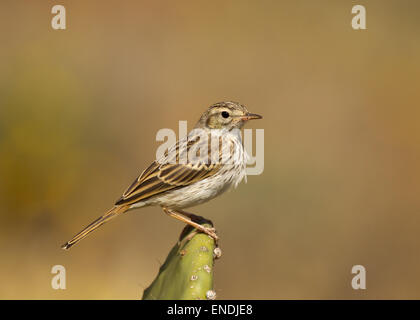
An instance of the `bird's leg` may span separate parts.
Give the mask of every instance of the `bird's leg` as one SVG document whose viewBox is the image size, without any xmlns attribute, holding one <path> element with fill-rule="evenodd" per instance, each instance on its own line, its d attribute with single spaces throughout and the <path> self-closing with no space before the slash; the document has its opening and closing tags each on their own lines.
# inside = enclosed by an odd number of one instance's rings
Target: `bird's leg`
<svg viewBox="0 0 420 320">
<path fill-rule="evenodd" d="M 175 211 L 189 218 L 193 221 L 199 223 L 207 223 L 211 225 L 213 228 L 213 223 L 212 221 L 201 216 L 196 215 L 192 213 L 190 213 L 179 209 Z"/>
<path fill-rule="evenodd" d="M 170 216 L 175 218 L 191 226 L 204 233 L 205 233 L 211 237 L 217 242 L 219 238 L 218 237 L 215 232 L 215 229 L 211 227 L 205 227 L 194 221 L 193 220 L 204 222 L 208 222 L 210 221 L 203 218 L 180 210 L 172 210 L 162 207 L 163 211 Z M 211 220 L 210 223 L 212 225 Z"/>
<path fill-rule="evenodd" d="M 201 224 L 206 223 L 211 225 L 211 227 L 204 227 L 208 230 L 206 231 L 209 231 L 216 235 L 217 239 L 212 236 L 212 237 L 215 241 L 217 246 L 218 240 L 218 236 L 217 238 L 216 230 L 213 226 L 213 222 L 212 221 L 201 216 L 196 215 L 179 209 L 175 211 L 187 217 L 192 221 Z M 187 233 L 188 231 L 188 227 L 190 227 L 191 226 L 187 226 L 184 231 L 183 233 Z M 189 237 L 193 237 L 195 233 L 191 233 Z"/>
</svg>

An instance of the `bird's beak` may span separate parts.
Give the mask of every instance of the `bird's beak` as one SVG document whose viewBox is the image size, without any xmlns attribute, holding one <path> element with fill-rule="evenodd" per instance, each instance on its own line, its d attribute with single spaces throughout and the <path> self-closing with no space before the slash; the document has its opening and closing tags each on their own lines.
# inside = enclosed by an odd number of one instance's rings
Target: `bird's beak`
<svg viewBox="0 0 420 320">
<path fill-rule="evenodd" d="M 245 114 L 247 115 L 241 117 L 241 120 L 247 121 L 249 120 L 258 119 L 262 119 L 262 116 L 257 114 L 249 113 Z"/>
</svg>

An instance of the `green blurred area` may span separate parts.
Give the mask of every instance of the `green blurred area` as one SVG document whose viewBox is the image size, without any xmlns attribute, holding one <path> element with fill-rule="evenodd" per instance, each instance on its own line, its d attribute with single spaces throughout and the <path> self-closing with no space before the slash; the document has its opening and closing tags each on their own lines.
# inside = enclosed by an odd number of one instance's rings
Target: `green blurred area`
<svg viewBox="0 0 420 320">
<path fill-rule="evenodd" d="M 178 129 L 178 120 L 187 120 L 190 129 L 209 104 L 224 100 L 238 101 L 265 118 L 248 126 L 265 129 L 265 170 L 261 176 L 251 176 L 235 190 L 191 211 L 213 220 L 220 236 L 223 256 L 215 268 L 215 289 L 220 299 L 419 298 L 420 127 L 419 123 L 420 30 L 419 1 L 367 1 L 367 31 L 354 31 L 350 26 L 354 1 L 123 1 L 59 2 L 67 9 L 67 30 L 55 31 L 50 26 L 54 1 L 34 2 L 17 0 L 0 3 L 0 298 L 49 299 L 137 299 L 153 279 L 184 226 L 153 207 L 134 211 L 106 225 L 69 252 L 61 251 L 60 245 L 110 207 L 137 175 L 155 158 L 157 130 L 164 128 Z M 67 269 L 67 290 L 57 292 L 51 288 L 51 268 L 58 263 Z M 367 268 L 367 291 L 351 289 L 351 268 L 358 263 Z"/>
</svg>

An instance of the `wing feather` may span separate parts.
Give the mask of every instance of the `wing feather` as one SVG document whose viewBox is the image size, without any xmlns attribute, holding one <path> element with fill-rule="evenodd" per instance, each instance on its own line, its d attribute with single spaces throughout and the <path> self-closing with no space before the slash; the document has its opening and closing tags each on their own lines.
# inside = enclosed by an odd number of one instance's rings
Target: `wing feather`
<svg viewBox="0 0 420 320">
<path fill-rule="evenodd" d="M 193 145 L 200 150 L 200 143 L 210 143 L 207 141 L 202 141 L 198 139 L 194 139 L 182 144 L 178 141 L 160 161 L 155 161 L 146 169 L 142 173 L 130 186 L 123 194 L 121 198 L 116 203 L 116 205 L 129 205 L 140 201 L 144 201 L 172 190 L 188 186 L 196 182 L 211 176 L 217 173 L 221 167 L 220 163 L 216 164 L 206 165 L 207 161 L 207 155 L 202 156 L 198 154 L 193 163 L 189 162 L 185 164 L 177 163 L 173 163 L 174 155 L 172 151 L 176 150 L 176 159 L 179 160 L 180 146 L 185 145 L 187 149 L 187 153 Z"/>
</svg>

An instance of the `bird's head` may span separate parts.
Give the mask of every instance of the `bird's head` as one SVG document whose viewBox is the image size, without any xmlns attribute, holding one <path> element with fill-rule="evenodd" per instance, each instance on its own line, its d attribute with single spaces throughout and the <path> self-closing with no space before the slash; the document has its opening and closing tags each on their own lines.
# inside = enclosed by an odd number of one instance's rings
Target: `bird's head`
<svg viewBox="0 0 420 320">
<path fill-rule="evenodd" d="M 241 103 L 226 101 L 228 102 L 223 102 L 217 103 L 211 106 L 205 111 L 196 125 L 195 128 L 220 129 L 225 129 L 229 130 L 236 129 L 241 129 L 246 122 L 253 119 L 261 119 L 262 116 L 248 112 L 245 106 L 240 104 Z"/>
</svg>

